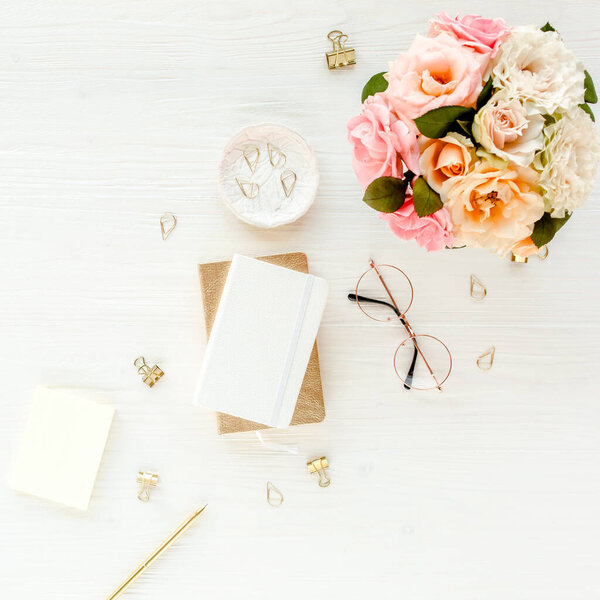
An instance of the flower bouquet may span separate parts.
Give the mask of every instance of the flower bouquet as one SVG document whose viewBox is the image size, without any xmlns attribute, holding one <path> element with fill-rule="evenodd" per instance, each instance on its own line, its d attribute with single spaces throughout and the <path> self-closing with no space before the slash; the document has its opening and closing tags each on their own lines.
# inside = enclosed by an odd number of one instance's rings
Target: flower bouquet
<svg viewBox="0 0 600 600">
<path fill-rule="evenodd" d="M 413 239 L 428 251 L 459 247 L 481 247 L 503 256 L 510 252 L 523 259 L 547 245 L 576 209 L 584 203 L 593 186 L 600 153 L 600 143 L 590 105 L 598 101 L 590 75 L 551 26 L 508 28 L 503 20 L 471 16 L 451 18 L 443 12 L 431 21 L 428 37 L 418 35 L 407 53 L 400 54 L 386 72 L 373 76 L 363 89 L 361 114 L 350 119 L 347 126 L 356 176 L 365 191 L 363 201 L 379 212 L 394 233 L 403 240 Z"/>
</svg>

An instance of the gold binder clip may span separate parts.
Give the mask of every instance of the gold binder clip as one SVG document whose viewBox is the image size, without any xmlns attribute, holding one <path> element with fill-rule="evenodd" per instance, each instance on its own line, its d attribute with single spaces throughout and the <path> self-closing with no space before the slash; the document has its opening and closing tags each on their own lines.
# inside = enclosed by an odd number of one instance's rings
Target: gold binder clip
<svg viewBox="0 0 600 600">
<path fill-rule="evenodd" d="M 330 70 L 340 67 L 356 64 L 355 55 L 355 50 L 351 48 L 346 48 L 345 45 L 348 39 L 348 35 L 344 34 L 338 30 L 332 30 L 327 36 L 333 45 L 333 50 L 326 53 L 326 58 L 328 67 Z"/>
<path fill-rule="evenodd" d="M 476 364 L 480 370 L 486 371 L 491 369 L 493 365 L 495 353 L 495 347 L 493 346 L 489 348 L 477 358 Z"/>
<path fill-rule="evenodd" d="M 481 281 L 475 276 L 471 274 L 470 279 L 470 294 L 471 298 L 475 301 L 481 301 L 487 296 L 487 291 L 485 287 Z"/>
<path fill-rule="evenodd" d="M 276 488 L 274 484 L 267 480 L 266 488 L 267 492 L 267 500 L 268 504 L 274 507 L 279 507 L 283 502 L 283 494 Z"/>
<path fill-rule="evenodd" d="M 549 251 L 547 245 L 543 245 L 538 249 L 537 256 L 539 260 L 544 260 L 548 257 L 548 253 Z"/>
<path fill-rule="evenodd" d="M 141 487 L 137 497 L 140 501 L 147 502 L 149 501 L 150 497 L 149 491 L 150 487 L 156 487 L 158 484 L 158 475 L 153 473 L 139 471 L 137 477 L 137 483 L 141 483 Z"/>
<path fill-rule="evenodd" d="M 526 263 L 528 262 L 528 258 L 527 257 L 523 257 L 513 254 L 511 254 L 511 262 L 520 263 Z"/>
<path fill-rule="evenodd" d="M 134 362 L 134 366 L 138 368 L 138 372 L 142 377 L 143 382 L 150 387 L 153 387 L 158 380 L 165 374 L 156 364 L 151 367 L 146 363 L 143 356 L 139 356 Z"/>
<path fill-rule="evenodd" d="M 313 474 L 317 474 L 318 478 L 318 483 L 320 487 L 326 487 L 330 485 L 331 481 L 326 471 L 329 467 L 326 457 L 320 457 L 322 458 L 312 460 L 307 463 L 309 473 Z"/>
</svg>

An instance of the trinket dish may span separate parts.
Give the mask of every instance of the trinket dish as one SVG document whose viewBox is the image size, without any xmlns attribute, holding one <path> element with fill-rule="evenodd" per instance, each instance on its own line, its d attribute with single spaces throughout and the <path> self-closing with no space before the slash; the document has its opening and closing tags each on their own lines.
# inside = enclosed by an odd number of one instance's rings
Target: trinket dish
<svg viewBox="0 0 600 600">
<path fill-rule="evenodd" d="M 296 132 L 284 126 L 267 123 L 245 128 L 235 135 L 224 150 L 219 171 L 219 184 L 222 200 L 237 217 L 248 224 L 264 228 L 272 228 L 291 223 L 305 214 L 313 203 L 316 195 L 319 178 L 317 162 L 313 151 L 304 139 Z"/>
</svg>

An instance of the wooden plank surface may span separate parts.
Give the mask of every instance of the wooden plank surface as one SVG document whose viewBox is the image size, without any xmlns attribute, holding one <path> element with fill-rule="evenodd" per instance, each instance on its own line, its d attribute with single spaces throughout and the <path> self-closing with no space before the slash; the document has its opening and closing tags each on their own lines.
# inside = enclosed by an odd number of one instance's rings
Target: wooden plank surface
<svg viewBox="0 0 600 600">
<path fill-rule="evenodd" d="M 358 111 L 362 84 L 403 50 L 437 10 L 485 11 L 515 24 L 552 22 L 596 79 L 600 81 L 600 4 L 591 0 L 546 1 L 543 5 L 512 0 L 497 3 L 360 1 L 246 2 L 71 0 L 63 2 L 4 2 L 0 11 L 0 207 L 3 221 L 0 236 L 0 470 L 7 480 L 23 426 L 29 395 L 37 383 L 99 390 L 118 410 L 89 511 L 81 513 L 13 493 L 4 481 L 0 491 L 0 584 L 3 597 L 21 599 L 102 599 L 196 504 L 210 503 L 205 515 L 125 597 L 146 600 L 172 598 L 353 598 L 581 600 L 600 598 L 596 551 L 600 530 L 598 362 L 600 341 L 598 242 L 600 189 L 553 242 L 548 260 L 518 266 L 479 251 L 427 252 L 394 238 L 361 199 L 345 137 L 345 121 Z M 328 416 L 323 424 L 264 434 L 269 440 L 299 445 L 298 457 L 263 449 L 252 434 L 219 439 L 213 414 L 190 405 L 205 342 L 196 263 L 227 258 L 234 252 L 260 255 L 305 250 L 314 273 L 328 279 L 332 290 L 318 341 Z M 215 176 L 222 148 L 240 127 L 265 121 L 278 122 L 299 130 L 316 150 L 322 179 L 315 205 L 301 222 L 273 231 L 258 231 L 236 220 L 219 201 Z M 406 394 L 396 380 L 390 359 L 401 332 L 369 323 L 345 298 L 370 257 L 405 268 L 417 291 L 410 318 L 416 328 L 444 339 L 453 350 L 455 370 L 444 394 Z M 359 62 L 352 70 L 327 71 L 328 31 L 337 27 L 349 34 Z M 139 353 L 158 363 L 167 375 L 152 390 L 144 387 L 131 364 Z M 161 477 L 148 505 L 137 502 L 135 476 L 139 469 L 154 469 Z M 305 461 L 323 455 L 330 459 L 332 486 L 322 490 L 306 472 Z M 477 305 L 467 297 L 470 273 L 485 281 L 489 297 Z M 492 344 L 498 349 L 493 370 L 483 374 L 473 365 L 477 355 Z M 166 243 L 160 239 L 159 216 L 167 210 L 177 214 L 178 226 Z M 272 480 L 285 495 L 284 505 L 275 511 L 265 503 L 265 481 Z"/>
</svg>

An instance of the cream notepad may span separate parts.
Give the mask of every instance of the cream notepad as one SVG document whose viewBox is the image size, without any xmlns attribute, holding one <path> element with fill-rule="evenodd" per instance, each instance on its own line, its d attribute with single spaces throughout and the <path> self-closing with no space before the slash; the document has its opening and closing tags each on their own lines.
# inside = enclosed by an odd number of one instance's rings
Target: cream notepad
<svg viewBox="0 0 600 600">
<path fill-rule="evenodd" d="M 87 509 L 114 414 L 113 408 L 90 400 L 78 393 L 69 390 L 38 387 L 35 391 L 13 478 L 13 486 L 15 490 L 47 499 L 83 510 Z"/>
<path fill-rule="evenodd" d="M 287 427 L 290 423 L 315 340 L 327 298 L 327 283 L 323 279 L 236 254 L 232 261 L 205 353 L 193 403 L 225 413 L 274 427 Z"/>
</svg>

